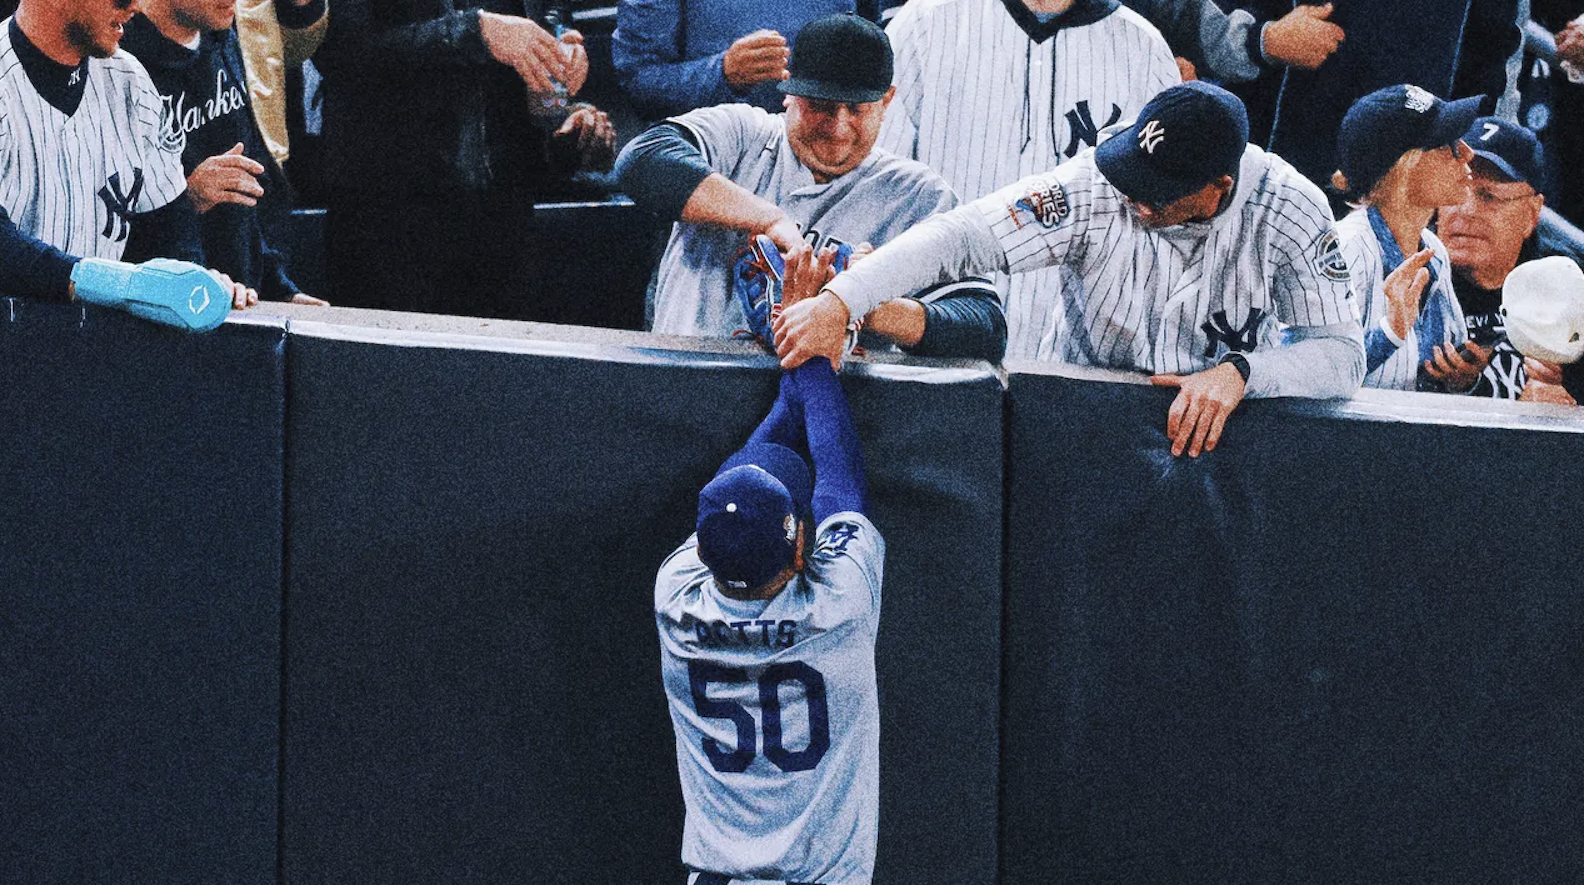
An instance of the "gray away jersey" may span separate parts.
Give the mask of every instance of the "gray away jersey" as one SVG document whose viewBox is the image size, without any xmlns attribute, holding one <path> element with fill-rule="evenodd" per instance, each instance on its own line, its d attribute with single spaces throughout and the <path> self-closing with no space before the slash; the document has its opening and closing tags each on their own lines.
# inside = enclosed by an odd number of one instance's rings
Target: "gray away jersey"
<svg viewBox="0 0 1584 885">
<path fill-rule="evenodd" d="M 787 139 L 782 115 L 772 115 L 749 105 L 733 104 L 695 110 L 672 120 L 693 132 L 712 170 L 779 207 L 800 226 L 805 238 L 817 248 L 833 243 L 881 245 L 926 216 L 955 207 L 956 198 L 943 179 L 923 165 L 875 148 L 855 170 L 826 184 L 816 183 L 811 172 L 798 160 Z M 658 270 L 653 331 L 666 334 L 712 337 L 727 337 L 747 327 L 742 309 L 731 293 L 732 270 L 738 254 L 747 244 L 747 235 L 740 231 L 682 222 L 676 223 Z"/>
<path fill-rule="evenodd" d="M 181 164 L 181 145 L 161 137 L 162 101 L 145 70 L 135 58 L 121 50 L 109 59 L 88 59 L 85 91 L 75 112 L 69 116 L 46 102 L 35 90 L 11 45 L 9 21 L 0 24 L 0 202 L 20 231 L 76 257 L 121 258 L 129 230 L 128 216 L 158 209 L 181 195 L 187 187 Z"/>
<path fill-rule="evenodd" d="M 817 529 L 815 549 L 805 570 L 771 601 L 740 601 L 724 596 L 698 558 L 694 535 L 662 564 L 655 585 L 655 607 L 661 647 L 662 675 L 676 737 L 677 763 L 687 809 L 681 860 L 692 869 L 747 879 L 819 882 L 823 885 L 869 885 L 873 874 L 878 822 L 878 705 L 874 652 L 880 612 L 884 543 L 877 529 L 861 514 L 846 512 L 830 516 Z"/>
<path fill-rule="evenodd" d="M 1097 143 L 1100 129 L 1132 120 L 1150 98 L 1181 79 L 1174 58 L 1157 29 L 1125 6 L 1094 23 L 1061 29 L 1043 42 L 1034 43 L 998 0 L 911 0 L 886 28 L 896 55 L 894 82 L 897 89 L 878 143 L 895 154 L 920 160 L 943 175 L 962 200 L 977 199 L 1022 178 L 1052 168 Z M 1062 330 L 1057 326 L 1062 273 L 1052 268 L 996 278 L 1006 310 L 1009 336 L 1007 357 L 1057 360 Z"/>
</svg>

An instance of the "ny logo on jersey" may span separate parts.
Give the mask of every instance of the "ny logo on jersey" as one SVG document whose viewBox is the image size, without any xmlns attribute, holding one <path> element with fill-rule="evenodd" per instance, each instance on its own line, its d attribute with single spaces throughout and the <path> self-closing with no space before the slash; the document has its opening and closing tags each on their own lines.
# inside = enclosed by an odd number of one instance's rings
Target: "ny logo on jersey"
<svg viewBox="0 0 1584 885">
<path fill-rule="evenodd" d="M 68 86 L 76 87 L 80 83 L 82 70 L 80 67 L 74 69 L 68 79 Z"/>
<path fill-rule="evenodd" d="M 1164 140 L 1165 133 L 1163 125 L 1157 120 L 1150 120 L 1139 133 L 1139 146 L 1152 155 L 1157 146 Z"/>
<path fill-rule="evenodd" d="M 102 233 L 104 237 L 119 242 L 127 240 L 134 205 L 140 197 L 144 184 L 144 174 L 142 168 L 134 168 L 133 182 L 130 191 L 122 193 L 120 172 L 110 174 L 106 186 L 99 190 L 98 195 L 107 209 L 106 225 Z"/>
<path fill-rule="evenodd" d="M 1257 344 L 1256 337 L 1258 329 L 1264 316 L 1264 311 L 1258 308 L 1250 308 L 1247 320 L 1241 327 L 1234 329 L 1229 322 L 1225 311 L 1217 311 L 1201 327 L 1208 337 L 1208 341 L 1204 356 L 1208 358 L 1215 356 L 1218 344 L 1224 344 L 1228 351 L 1247 352 L 1254 350 Z"/>
<path fill-rule="evenodd" d="M 1120 119 L 1122 112 L 1119 106 L 1113 104 L 1111 113 L 1104 126 L 1096 126 L 1088 101 L 1078 101 L 1075 108 L 1065 113 L 1071 135 L 1069 143 L 1064 152 L 1065 156 L 1070 159 L 1086 146 L 1092 147 L 1097 144 L 1099 129 L 1113 125 Z"/>
</svg>

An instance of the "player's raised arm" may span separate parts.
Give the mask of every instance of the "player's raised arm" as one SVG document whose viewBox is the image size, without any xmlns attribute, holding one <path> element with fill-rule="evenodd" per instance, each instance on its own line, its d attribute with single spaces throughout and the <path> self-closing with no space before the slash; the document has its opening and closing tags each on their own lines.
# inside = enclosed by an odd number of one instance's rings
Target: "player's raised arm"
<svg viewBox="0 0 1584 885">
<path fill-rule="evenodd" d="M 790 376 L 795 380 L 803 407 L 809 449 L 815 471 L 812 509 L 816 526 L 835 513 L 854 512 L 867 515 L 867 486 L 861 448 L 847 399 L 838 379 L 825 360 L 811 360 L 798 367 Z"/>
</svg>

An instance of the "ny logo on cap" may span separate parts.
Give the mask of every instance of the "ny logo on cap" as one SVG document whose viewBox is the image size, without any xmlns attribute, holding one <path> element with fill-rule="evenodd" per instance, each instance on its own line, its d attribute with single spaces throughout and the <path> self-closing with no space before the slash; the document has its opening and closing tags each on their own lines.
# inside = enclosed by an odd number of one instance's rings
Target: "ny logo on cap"
<svg viewBox="0 0 1584 885">
<path fill-rule="evenodd" d="M 1150 120 L 1139 133 L 1139 146 L 1152 155 L 1155 149 L 1164 139 L 1164 128 L 1159 120 Z"/>
</svg>

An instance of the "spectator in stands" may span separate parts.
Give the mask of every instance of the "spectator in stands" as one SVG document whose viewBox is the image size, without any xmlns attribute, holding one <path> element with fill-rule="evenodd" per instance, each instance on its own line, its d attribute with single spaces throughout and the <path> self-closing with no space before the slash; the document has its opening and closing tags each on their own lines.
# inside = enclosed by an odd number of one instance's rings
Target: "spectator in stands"
<svg viewBox="0 0 1584 885">
<path fill-rule="evenodd" d="M 1555 174 L 1550 192 L 1556 198 L 1550 206 L 1574 224 L 1584 225 L 1584 127 L 1578 124 L 1584 116 L 1584 0 L 1531 0 L 1531 16 L 1534 21 L 1556 34 L 1557 56 L 1550 83 L 1550 126 L 1534 122 L 1537 129 L 1543 128 L 1547 152 L 1551 157 Z"/>
<path fill-rule="evenodd" d="M 326 39 L 314 61 L 325 81 L 323 128 L 329 207 L 327 247 L 331 289 L 338 304 L 483 316 L 535 316 L 530 296 L 534 246 L 530 226 L 536 189 L 544 175 L 610 163 L 614 134 L 604 114 L 588 105 L 574 105 L 566 116 L 530 113 L 560 92 L 576 95 L 587 77 L 589 60 L 576 30 L 554 35 L 540 0 L 517 5 L 531 15 L 501 14 L 487 7 L 485 0 L 418 0 L 396 3 L 373 0 L 337 0 Z"/>
<path fill-rule="evenodd" d="M 1463 201 L 1468 191 L 1470 150 L 1462 137 L 1479 111 L 1478 97 L 1448 103 L 1418 86 L 1402 85 L 1380 89 L 1356 101 L 1344 118 L 1336 149 L 1340 165 L 1332 184 L 1358 208 L 1337 224 L 1337 232 L 1364 327 L 1367 373 L 1364 386 L 1394 389 L 1465 392 L 1472 387 L 1489 358 L 1490 350 L 1469 342 L 1467 359 L 1457 350 L 1468 338 L 1464 317 L 1452 289 L 1450 268 L 1444 245 L 1429 228 L 1437 207 Z"/>
<path fill-rule="evenodd" d="M 288 121 L 288 71 L 296 70 L 316 52 L 328 30 L 328 0 L 237 0 L 236 28 L 247 78 L 249 100 L 258 132 L 284 182 L 290 179 L 291 144 Z M 262 219 L 266 239 L 279 246 L 290 243 L 289 211 L 295 204 L 294 193 L 296 182 L 292 182 L 293 187 L 278 188 L 270 195 L 283 207 L 283 211 L 267 212 Z"/>
<path fill-rule="evenodd" d="M 1256 9 L 1234 7 L 1225 11 L 1213 0 L 1122 0 L 1158 27 L 1178 58 L 1185 79 L 1202 76 L 1228 85 L 1248 82 L 1288 65 L 1312 70 L 1325 61 L 1345 37 L 1341 28 L 1327 21 L 1332 6 L 1293 6 L 1284 2 L 1272 11 L 1256 14 Z M 1263 143 L 1269 132 L 1269 108 L 1261 122 L 1251 115 L 1251 138 Z"/>
<path fill-rule="evenodd" d="M 269 246 L 262 221 L 267 214 L 284 216 L 291 210 L 285 180 L 254 121 L 239 42 L 233 26 L 236 6 L 205 0 L 146 0 L 143 14 L 134 17 L 125 27 L 124 47 L 143 61 L 165 105 L 164 136 L 182 145 L 182 165 L 187 178 L 187 195 L 197 210 L 205 257 L 212 266 L 259 292 L 267 300 L 322 305 L 327 302 L 301 292 L 288 276 L 284 255 Z M 281 217 L 274 229 L 285 230 L 287 221 Z"/>
<path fill-rule="evenodd" d="M 617 165 L 623 187 L 642 206 L 676 222 L 659 270 L 654 331 L 670 334 L 727 337 L 740 329 L 768 340 L 767 317 L 759 318 L 760 328 L 733 289 L 749 282 L 760 287 L 764 275 L 744 251 L 752 235 L 765 234 L 787 255 L 786 302 L 814 293 L 829 279 L 836 246 L 880 245 L 921 219 L 956 204 L 946 181 L 923 165 L 873 148 L 891 96 L 892 55 L 884 30 L 856 15 L 840 14 L 811 21 L 793 53 L 783 116 L 738 103 L 696 110 L 655 127 L 628 145 Z M 888 301 L 869 314 L 866 327 L 920 355 L 969 356 L 998 362 L 1005 347 L 1005 326 L 994 290 L 982 282 L 936 289 L 937 298 Z"/>
<path fill-rule="evenodd" d="M 1157 30 L 1132 10 L 1106 0 L 945 0 L 905 5 L 887 27 L 896 53 L 896 98 L 881 133 L 879 145 L 897 155 L 921 161 L 942 175 L 962 200 L 978 199 L 1013 181 L 1044 171 L 1095 146 L 1104 127 L 1131 120 L 1153 96 L 1182 79 L 1173 54 Z M 1064 359 L 1082 320 L 1063 308 L 1061 268 L 1052 266 L 1014 275 L 995 274 L 1008 321 L 1008 356 L 1024 359 Z"/>
<path fill-rule="evenodd" d="M 1522 357 L 1506 338 L 1501 308 L 1503 283 L 1515 266 L 1532 259 L 1560 255 L 1584 264 L 1584 234 L 1546 207 L 1544 198 L 1535 188 L 1544 167 L 1541 147 L 1529 129 L 1491 116 L 1478 119 L 1464 137 L 1475 153 L 1471 162 L 1473 186 L 1464 200 L 1439 209 L 1438 231 L 1451 259 L 1453 287 L 1466 320 L 1469 338 L 1493 350 L 1491 359 L 1472 392 L 1479 396 L 1575 403 L 1562 383 L 1562 368 Z"/>
<path fill-rule="evenodd" d="M 193 207 L 186 198 L 178 145 L 161 129 L 161 100 L 140 63 L 118 46 L 133 5 L 111 0 L 25 0 L 0 31 L 0 115 L 8 122 L 0 146 L 0 292 L 63 302 L 73 297 L 72 277 L 84 257 L 137 263 L 152 258 L 175 258 L 202 264 L 203 254 Z M 226 278 L 236 309 L 256 303 L 257 293 Z"/>
<path fill-rule="evenodd" d="M 642 115 L 654 120 L 717 104 L 747 102 L 774 114 L 780 110 L 782 95 L 774 87 L 787 76 L 787 62 L 800 30 L 808 23 L 827 14 L 857 11 L 872 20 L 878 20 L 879 6 L 871 0 L 757 0 L 748 3 L 723 0 L 620 0 L 612 50 L 620 84 Z"/>
<path fill-rule="evenodd" d="M 1416 83 L 1436 95 L 1457 97 L 1478 95 L 1488 100 L 1487 113 L 1506 89 L 1506 63 L 1521 39 L 1516 24 L 1517 0 L 1476 0 L 1448 5 L 1444 0 L 1398 0 L 1389 4 L 1375 0 L 1335 0 L 1328 20 L 1343 29 L 1347 37 L 1327 60 L 1312 71 L 1289 67 L 1283 78 L 1269 147 L 1312 180 L 1324 184 L 1338 166 L 1336 152 L 1338 125 L 1355 100 L 1375 90 L 1395 84 Z M 1460 53 L 1465 29 L 1482 37 Z M 1279 9 L 1284 0 L 1261 0 L 1266 8 Z"/>
</svg>

